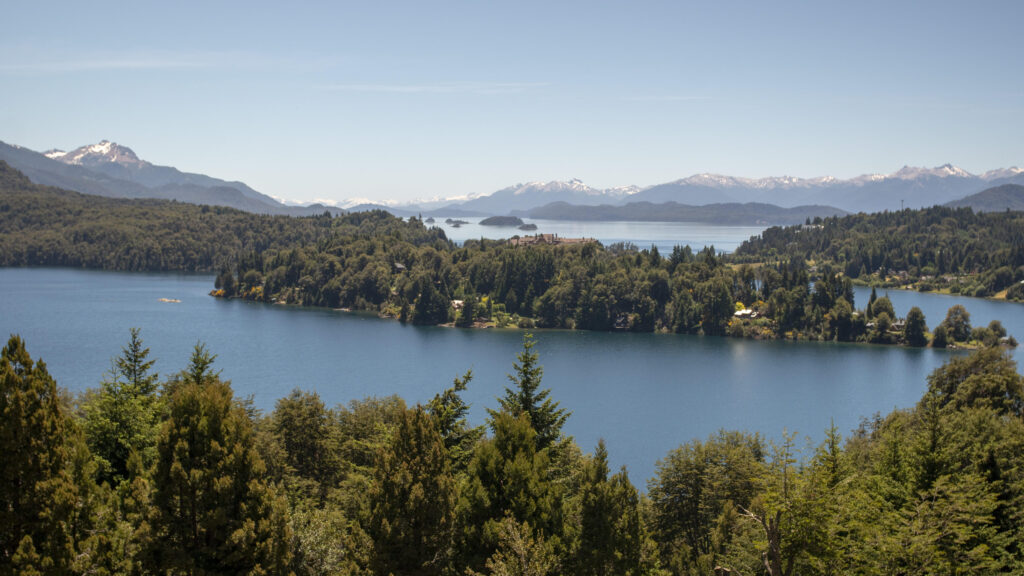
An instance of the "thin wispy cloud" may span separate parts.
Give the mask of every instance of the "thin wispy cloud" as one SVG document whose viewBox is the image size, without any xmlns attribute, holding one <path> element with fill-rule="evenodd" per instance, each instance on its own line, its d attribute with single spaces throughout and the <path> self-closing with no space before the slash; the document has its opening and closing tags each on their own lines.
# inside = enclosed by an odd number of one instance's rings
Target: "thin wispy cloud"
<svg viewBox="0 0 1024 576">
<path fill-rule="evenodd" d="M 89 54 L 54 55 L 23 57 L 10 53 L 0 56 L 0 73 L 17 74 L 56 74 L 110 71 L 144 71 L 212 69 L 254 69 L 274 67 L 317 66 L 323 67 L 331 64 L 313 58 L 268 56 L 245 52 L 172 52 L 114 53 L 104 52 Z"/>
<path fill-rule="evenodd" d="M 36 57 L 37 58 L 15 58 L 10 54 L 0 62 L 0 72 L 15 73 L 62 73 L 108 71 L 137 71 L 209 68 L 216 67 L 226 61 L 224 54 L 172 54 L 168 53 L 154 54 L 102 54 Z"/>
<path fill-rule="evenodd" d="M 327 90 L 335 92 L 410 94 L 468 94 L 489 95 L 519 93 L 547 86 L 547 83 L 505 82 L 443 82 L 441 83 L 415 83 L 405 84 L 361 83 L 337 84 L 326 87 Z"/>
<path fill-rule="evenodd" d="M 636 102 L 690 102 L 709 101 L 714 99 L 709 96 L 675 95 L 646 95 L 644 96 L 638 96 L 626 97 L 624 100 Z"/>
</svg>

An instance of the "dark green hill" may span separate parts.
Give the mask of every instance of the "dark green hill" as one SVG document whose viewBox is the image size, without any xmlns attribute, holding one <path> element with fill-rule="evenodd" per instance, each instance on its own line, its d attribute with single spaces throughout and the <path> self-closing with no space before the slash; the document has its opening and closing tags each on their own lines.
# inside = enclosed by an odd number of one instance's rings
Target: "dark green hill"
<svg viewBox="0 0 1024 576">
<path fill-rule="evenodd" d="M 255 254 L 313 244 L 335 235 L 393 233 L 402 238 L 445 240 L 441 230 L 427 231 L 418 220 L 406 223 L 380 211 L 331 217 L 326 215 L 303 217 L 262 215 L 219 206 L 204 206 L 167 200 L 111 198 L 74 192 L 34 184 L 27 176 L 0 160 L 0 266 L 60 266 L 137 271 L 213 271 Z"/>
<path fill-rule="evenodd" d="M 1024 211 L 1024 186 L 1015 184 L 1007 184 L 990 188 L 955 201 L 947 203 L 946 206 L 955 208 L 964 207 L 969 207 L 978 212 L 993 212 L 1009 210 L 1014 211 Z"/>
</svg>

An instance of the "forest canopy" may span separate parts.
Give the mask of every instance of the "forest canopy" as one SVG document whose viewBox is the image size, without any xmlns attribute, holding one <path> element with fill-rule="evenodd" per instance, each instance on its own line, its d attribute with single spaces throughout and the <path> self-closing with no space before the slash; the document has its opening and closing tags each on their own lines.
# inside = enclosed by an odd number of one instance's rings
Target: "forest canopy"
<svg viewBox="0 0 1024 576">
<path fill-rule="evenodd" d="M 915 406 L 868 418 L 846 436 L 832 426 L 819 444 L 805 446 L 791 433 L 771 442 L 755 432 L 727 431 L 686 441 L 659 461 L 643 492 L 623 469 L 612 472 L 603 441 L 586 452 L 561 430 L 572 414 L 553 397 L 529 335 L 513 367 L 505 396 L 496 400 L 483 427 L 468 422 L 461 394 L 473 381 L 469 372 L 424 405 L 410 406 L 396 396 L 363 399 L 328 408 L 314 391 L 295 390 L 265 413 L 238 397 L 216 369 L 216 356 L 199 343 L 182 371 L 162 378 L 151 372 L 152 359 L 139 331 L 133 329 L 112 373 L 95 388 L 73 397 L 60 388 L 19 337 L 12 336 L 0 354 L 0 447 L 7 461 L 0 471 L 0 574 L 362 574 L 615 575 L 926 573 L 1017 573 L 1024 565 L 1024 379 L 1007 353 L 995 347 L 952 359 L 929 376 L 925 393 Z"/>
</svg>

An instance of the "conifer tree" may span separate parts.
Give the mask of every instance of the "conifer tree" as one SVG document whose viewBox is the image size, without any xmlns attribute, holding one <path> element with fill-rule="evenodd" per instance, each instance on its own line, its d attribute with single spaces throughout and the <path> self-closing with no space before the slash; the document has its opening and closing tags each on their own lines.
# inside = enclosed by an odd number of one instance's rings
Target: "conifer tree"
<svg viewBox="0 0 1024 576">
<path fill-rule="evenodd" d="M 218 573 L 244 574 L 255 573 L 285 574 L 290 555 L 287 545 L 290 538 L 284 504 L 264 479 L 265 465 L 255 450 L 252 424 L 245 410 L 234 402 L 231 387 L 210 372 L 211 357 L 202 345 L 197 345 L 190 368 L 169 401 L 169 415 L 160 434 L 154 484 L 154 549 L 150 560 L 155 570 L 189 574 Z"/>
<path fill-rule="evenodd" d="M 507 515 L 519 522 L 529 523 L 556 551 L 560 550 L 563 528 L 562 487 L 553 481 L 548 449 L 538 449 L 535 432 L 526 413 L 522 412 L 516 416 L 503 411 L 495 414 L 492 421 L 494 436 L 478 445 L 468 471 L 465 496 L 460 505 L 461 527 L 460 553 L 463 565 L 482 570 L 485 560 L 495 552 L 498 544 L 500 523 Z"/>
<path fill-rule="evenodd" d="M 277 401 L 273 414 L 271 426 L 273 432 L 280 441 L 285 453 L 285 461 L 290 469 L 302 480 L 314 482 L 315 491 L 323 498 L 332 481 L 338 478 L 340 464 L 336 455 L 336 448 L 331 426 L 330 415 L 318 394 L 304 392 L 296 389 L 288 396 Z"/>
<path fill-rule="evenodd" d="M 523 350 L 517 355 L 518 363 L 514 364 L 515 374 L 508 375 L 508 379 L 513 383 L 514 388 L 506 387 L 504 397 L 498 399 L 501 409 L 514 417 L 520 414 L 526 414 L 534 431 L 538 450 L 551 446 L 560 436 L 562 427 L 571 414 L 564 409 L 559 408 L 559 404 L 550 398 L 550 389 L 539 390 L 544 368 L 537 364 L 538 354 L 532 351 L 535 344 L 532 334 L 526 333 L 523 340 Z M 489 410 L 492 422 L 496 419 L 498 411 Z"/>
<path fill-rule="evenodd" d="M 380 454 L 369 496 L 371 511 L 369 532 L 374 541 L 374 564 L 379 574 L 439 575 L 446 568 L 451 548 L 457 499 L 457 489 L 443 440 L 429 414 L 420 406 L 405 413 L 391 442 Z"/>
<path fill-rule="evenodd" d="M 138 451 L 143 459 L 143 466 L 148 467 L 154 460 L 160 413 L 160 400 L 156 393 L 158 376 L 150 371 L 155 361 L 148 359 L 149 348 L 144 348 L 137 328 L 131 328 L 129 344 L 122 350 L 122 354 L 112 361 L 113 368 L 98 390 L 89 395 L 83 406 L 85 432 L 89 447 L 100 467 L 100 478 L 115 484 L 127 477 L 129 457 L 133 451 Z"/>
<path fill-rule="evenodd" d="M 76 431 L 61 405 L 56 384 L 41 361 L 33 362 L 20 337 L 12 336 L 0 354 L 0 452 L 3 460 L 0 466 L 0 575 L 17 574 L 66 574 L 72 565 L 75 549 L 72 521 L 79 512 L 88 514 L 88 510 L 75 510 L 81 494 L 73 479 L 74 448 L 71 437 Z"/>
<path fill-rule="evenodd" d="M 459 473 L 465 471 L 475 446 L 485 432 L 482 426 L 470 427 L 466 418 L 470 406 L 461 398 L 460 393 L 466 390 L 468 384 L 473 378 L 471 369 L 460 378 L 454 378 L 453 386 L 434 396 L 426 407 L 435 422 L 442 437 L 455 473 Z"/>
<path fill-rule="evenodd" d="M 631 483 L 624 469 L 610 479 L 604 440 L 600 440 L 593 456 L 585 465 L 580 498 L 580 535 L 575 564 L 576 574 L 590 576 L 637 575 L 643 572 L 645 540 L 639 509 L 639 495 Z"/>
</svg>

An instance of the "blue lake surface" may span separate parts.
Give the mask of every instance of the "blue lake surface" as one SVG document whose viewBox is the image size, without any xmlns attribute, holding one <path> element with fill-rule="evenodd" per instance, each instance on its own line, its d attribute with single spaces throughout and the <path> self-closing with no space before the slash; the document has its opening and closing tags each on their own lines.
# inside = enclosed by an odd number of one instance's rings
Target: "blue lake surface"
<svg viewBox="0 0 1024 576">
<path fill-rule="evenodd" d="M 208 296 L 214 280 L 209 275 L 137 274 L 61 269 L 0 269 L 0 333 L 22 335 L 33 358 L 43 358 L 59 384 L 76 392 L 96 385 L 126 342 L 130 327 L 139 327 L 162 376 L 184 369 L 194 343 L 202 340 L 217 356 L 215 364 L 240 396 L 252 396 L 257 406 L 268 411 L 293 388 L 316 390 L 330 406 L 373 395 L 398 394 L 411 403 L 425 402 L 470 368 L 475 377 L 466 394 L 473 423 L 484 423 L 487 407 L 496 407 L 522 342 L 522 333 L 514 330 L 470 330 L 410 326 L 368 315 L 220 300 Z M 573 413 L 565 428 L 589 452 L 603 436 L 613 465 L 627 465 L 634 482 L 642 486 L 655 471 L 655 462 L 676 446 L 724 428 L 756 431 L 776 440 L 785 428 L 818 441 L 833 420 L 845 436 L 865 416 L 915 404 L 924 390 L 926 375 L 951 357 L 954 352 L 865 345 L 806 342 L 760 342 L 686 335 L 537 331 L 537 348 L 544 371 L 543 385 L 552 389 L 552 397 Z M 913 304 L 923 308 L 929 327 L 941 321 L 950 305 L 961 302 L 969 309 L 974 326 L 999 318 L 1011 334 L 1024 341 L 1024 305 L 889 290 L 897 314 L 903 317 Z M 870 290 L 857 288 L 856 305 L 864 306 Z M 160 298 L 179 299 L 181 303 L 161 303 Z"/>
<path fill-rule="evenodd" d="M 444 230 L 448 238 L 460 244 L 468 239 L 502 239 L 517 235 L 521 236 L 545 233 L 568 238 L 595 238 L 606 246 L 620 242 L 630 242 L 641 248 L 657 247 L 660 253 L 667 256 L 675 246 L 691 246 L 695 252 L 706 246 L 714 246 L 717 251 L 733 252 L 743 241 L 762 232 L 768 226 L 737 226 L 690 222 L 583 221 L 524 219 L 525 222 L 537 224 L 537 231 L 521 231 L 514 227 L 479 226 L 482 218 L 464 217 L 454 219 L 468 222 L 457 227 L 445 223 L 446 217 L 436 217 L 433 225 Z"/>
</svg>

